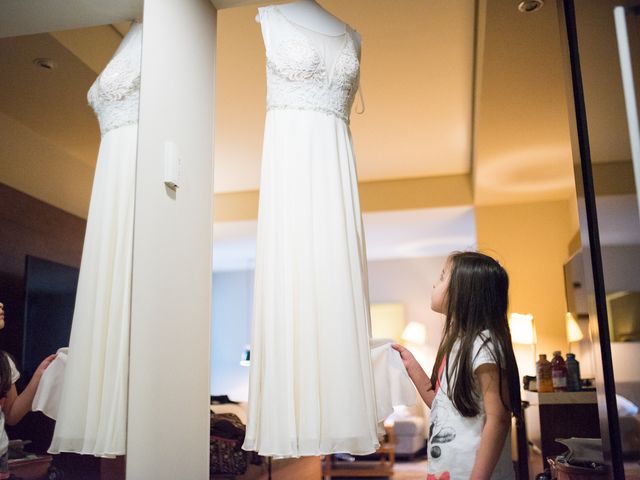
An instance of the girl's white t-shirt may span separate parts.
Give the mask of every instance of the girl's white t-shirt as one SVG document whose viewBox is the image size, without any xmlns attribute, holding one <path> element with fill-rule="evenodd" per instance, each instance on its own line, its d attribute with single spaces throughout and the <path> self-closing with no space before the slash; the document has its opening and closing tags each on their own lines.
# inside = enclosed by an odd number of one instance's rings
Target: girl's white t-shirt
<svg viewBox="0 0 640 480">
<path fill-rule="evenodd" d="M 444 368 L 440 378 L 440 386 L 433 401 L 430 416 L 428 447 L 428 480 L 468 480 L 474 465 L 486 417 L 482 396 L 478 395 L 480 412 L 476 417 L 463 417 L 448 396 L 448 384 Z M 489 330 L 484 330 L 474 341 L 472 360 L 473 371 L 483 364 L 496 364 L 491 352 L 496 348 L 491 340 Z M 501 454 L 491 478 L 493 480 L 511 480 L 516 478 L 511 456 L 511 433 L 509 432 L 504 444 L 500 446 Z M 455 383 L 455 374 L 453 363 L 457 356 L 459 341 L 454 344 L 448 359 L 451 384 Z M 476 378 L 476 388 L 479 393 L 479 386 Z"/>
<path fill-rule="evenodd" d="M 0 455 L 2 455 L 7 451 L 8 447 L 8 442 L 9 440 L 5 430 L 5 419 L 4 412 L 0 408 Z M 7 359 L 9 363 L 11 370 L 11 383 L 14 384 L 21 377 L 12 359 L 7 355 Z M 0 352 L 1 355 L 5 353 Z"/>
</svg>

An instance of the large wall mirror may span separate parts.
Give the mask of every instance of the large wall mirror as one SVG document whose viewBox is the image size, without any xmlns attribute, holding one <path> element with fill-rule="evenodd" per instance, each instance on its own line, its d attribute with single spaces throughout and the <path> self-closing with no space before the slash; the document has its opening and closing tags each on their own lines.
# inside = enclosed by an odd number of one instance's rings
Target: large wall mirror
<svg viewBox="0 0 640 480">
<path fill-rule="evenodd" d="M 214 72 L 216 53 L 216 8 L 207 0 L 151 2 L 144 3 L 144 42 L 142 36 L 143 0 L 81 1 L 51 0 L 45 7 L 37 0 L 8 0 L 0 5 L 0 34 L 2 65 L 0 195 L 0 294 L 6 327 L 0 336 L 1 346 L 12 354 L 26 382 L 42 353 L 70 343 L 64 385 L 72 370 L 81 371 L 82 378 L 70 394 L 65 386 L 59 405 L 73 417 L 65 431 L 70 444 L 50 449 L 74 457 L 75 468 L 62 468 L 68 478 L 123 478 L 125 449 L 127 475 L 133 478 L 198 478 L 208 469 L 204 439 L 209 437 L 207 406 L 210 313 Z M 60 438 L 48 419 L 29 427 L 29 415 L 19 424 L 24 440 L 35 439 L 27 430 L 41 434 L 38 452 L 46 452 L 52 439 Z M 167 163 L 174 165 L 185 159 L 178 186 L 175 175 L 166 176 L 162 160 L 169 151 Z M 183 404 L 184 415 L 165 416 L 162 435 L 157 432 L 157 418 Z M 183 355 L 158 355 L 158 349 L 169 344 Z M 173 456 L 186 460 L 168 465 L 156 460 Z M 166 371 L 190 371 L 167 382 Z M 177 327 L 177 319 L 189 323 L 189 328 Z M 99 403 L 86 401 L 87 393 Z"/>
<path fill-rule="evenodd" d="M 640 453 L 634 440 L 639 432 L 636 418 L 628 406 L 640 405 L 640 377 L 636 366 L 640 360 L 638 325 L 640 317 L 640 225 L 637 184 L 640 167 L 637 114 L 638 64 L 640 35 L 637 2 L 575 0 L 562 2 L 560 9 L 567 22 L 566 31 L 570 47 L 565 58 L 573 76 L 569 81 L 574 92 L 572 131 L 581 233 L 580 238 L 581 250 L 565 264 L 566 291 L 569 309 L 589 333 L 592 364 L 595 372 L 604 454 L 612 468 L 614 478 L 621 478 L 633 471 L 633 461 Z"/>
<path fill-rule="evenodd" d="M 98 478 L 105 458 L 122 470 L 126 439 L 133 228 L 142 37 L 141 1 L 115 2 L 108 13 L 89 2 L 75 8 L 63 2 L 48 6 L 46 15 L 36 2 L 4 2 L 0 35 L 0 215 L 0 300 L 4 314 L 0 336 L 0 348 L 12 356 L 21 378 L 15 382 L 20 396 L 5 415 L 8 435 L 12 442 L 11 473 L 21 477 L 31 460 L 19 456 L 23 447 L 57 478 Z M 20 419 L 15 406 L 26 397 L 34 411 Z M 58 354 L 44 373 L 41 362 L 51 354 Z M 39 387 L 32 402 L 33 384 Z"/>
</svg>

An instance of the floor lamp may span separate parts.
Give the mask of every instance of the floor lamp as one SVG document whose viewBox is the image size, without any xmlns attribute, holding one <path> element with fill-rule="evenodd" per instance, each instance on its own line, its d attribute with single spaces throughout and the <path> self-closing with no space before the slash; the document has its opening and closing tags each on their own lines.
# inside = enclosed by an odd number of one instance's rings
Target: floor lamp
<svg viewBox="0 0 640 480">
<path fill-rule="evenodd" d="M 509 317 L 509 324 L 514 352 L 519 369 L 520 376 L 527 375 L 535 376 L 535 355 L 536 335 L 533 315 L 529 314 L 512 313 Z"/>
<path fill-rule="evenodd" d="M 535 355 L 536 335 L 533 315 L 527 314 L 512 313 L 509 317 L 509 325 L 514 352 L 519 371 L 521 377 L 526 374 L 531 374 L 526 369 L 532 368 L 535 376 Z M 527 406 L 529 402 L 523 401 L 522 403 L 523 413 L 515 418 L 518 458 L 518 478 L 529 478 L 528 458 L 529 454 L 528 449 L 528 442 L 524 417 L 524 410 Z M 521 390 L 524 386 L 521 382 Z"/>
<path fill-rule="evenodd" d="M 401 335 L 402 342 L 414 355 L 419 364 L 421 364 L 424 368 L 426 360 L 426 356 L 424 351 L 427 333 L 425 324 L 420 322 L 412 321 L 406 325 Z"/>
</svg>

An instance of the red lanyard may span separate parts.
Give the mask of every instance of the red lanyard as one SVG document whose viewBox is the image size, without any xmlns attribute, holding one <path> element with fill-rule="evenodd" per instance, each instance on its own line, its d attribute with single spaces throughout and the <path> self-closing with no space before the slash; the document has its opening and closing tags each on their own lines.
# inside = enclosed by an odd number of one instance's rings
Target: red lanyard
<svg viewBox="0 0 640 480">
<path fill-rule="evenodd" d="M 446 362 L 447 355 L 444 355 L 438 370 L 438 375 L 436 380 L 435 393 L 437 393 L 440 387 L 440 381 Z"/>
</svg>

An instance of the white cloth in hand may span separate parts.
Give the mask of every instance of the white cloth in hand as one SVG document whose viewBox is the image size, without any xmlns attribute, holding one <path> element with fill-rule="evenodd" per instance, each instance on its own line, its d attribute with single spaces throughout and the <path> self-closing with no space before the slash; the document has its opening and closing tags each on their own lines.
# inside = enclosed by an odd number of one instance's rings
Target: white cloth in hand
<svg viewBox="0 0 640 480">
<path fill-rule="evenodd" d="M 32 403 L 32 410 L 43 412 L 47 416 L 55 420 L 59 409 L 61 395 L 68 352 L 68 348 L 64 347 L 57 351 L 57 356 L 45 370 L 42 375 L 40 382 Z"/>
<path fill-rule="evenodd" d="M 393 407 L 400 406 L 411 406 L 416 404 L 416 391 L 400 357 L 400 353 L 391 347 L 395 342 L 389 339 L 375 339 L 370 339 L 372 365 L 374 376 L 378 421 L 382 422 L 393 413 Z"/>
</svg>

